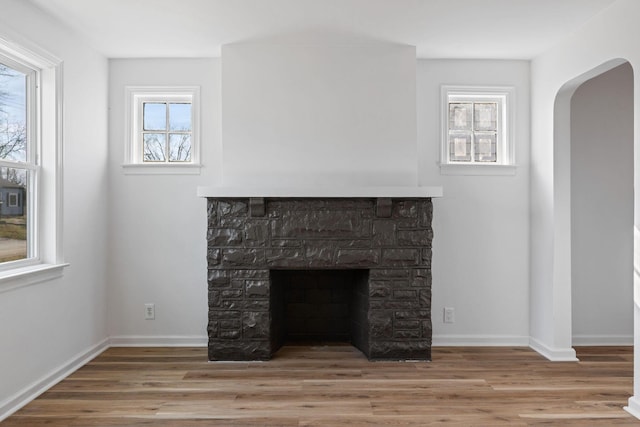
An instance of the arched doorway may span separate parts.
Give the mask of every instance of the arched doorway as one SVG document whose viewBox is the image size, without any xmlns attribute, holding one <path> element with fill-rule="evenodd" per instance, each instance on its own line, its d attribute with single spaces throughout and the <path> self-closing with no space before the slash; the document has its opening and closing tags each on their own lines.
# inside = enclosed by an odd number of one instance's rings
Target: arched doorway
<svg viewBox="0 0 640 427">
<path fill-rule="evenodd" d="M 572 254 L 571 165 L 571 100 L 577 88 L 589 80 L 626 63 L 625 59 L 613 59 L 579 76 L 564 84 L 558 92 L 554 103 L 553 168 L 553 220 L 554 226 L 553 249 L 553 314 L 554 346 L 560 350 L 555 352 L 553 360 L 577 360 L 572 345 Z M 629 230 L 630 236 L 633 231 Z"/>
<path fill-rule="evenodd" d="M 633 71 L 630 63 L 624 63 L 582 83 L 571 96 L 570 110 L 571 228 L 571 273 L 572 345 L 631 345 L 633 341 L 633 306 L 629 303 L 633 297 L 633 189 Z"/>
</svg>

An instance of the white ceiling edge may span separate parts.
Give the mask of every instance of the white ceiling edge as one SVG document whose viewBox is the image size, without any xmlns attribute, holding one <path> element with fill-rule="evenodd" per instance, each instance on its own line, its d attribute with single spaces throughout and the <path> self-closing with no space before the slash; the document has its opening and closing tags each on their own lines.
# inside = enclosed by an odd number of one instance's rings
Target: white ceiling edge
<svg viewBox="0 0 640 427">
<path fill-rule="evenodd" d="M 530 60 L 569 36 L 617 0 L 407 0 L 399 1 L 381 0 L 136 0 L 27 0 L 49 14 L 86 40 L 88 44 L 108 58 L 185 58 L 220 57 L 220 46 L 229 43 L 271 41 L 278 39 L 280 43 L 340 43 L 363 39 L 416 46 L 417 58 L 504 59 Z"/>
</svg>

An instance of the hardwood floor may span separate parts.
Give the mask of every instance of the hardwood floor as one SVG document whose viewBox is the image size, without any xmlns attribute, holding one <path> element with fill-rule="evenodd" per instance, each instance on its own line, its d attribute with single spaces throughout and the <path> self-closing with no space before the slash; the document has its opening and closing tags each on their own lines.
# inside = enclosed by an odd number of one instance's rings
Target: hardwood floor
<svg viewBox="0 0 640 427">
<path fill-rule="evenodd" d="M 205 348 L 111 348 L 5 421 L 3 426 L 233 426 L 418 426 L 439 425 L 478 426 L 521 426 L 540 425 L 583 426 L 640 425 L 638 421 L 622 409 L 632 394 L 633 352 L 632 347 L 583 347 L 577 349 L 580 362 L 550 363 L 528 348 L 434 347 L 432 362 L 371 362 L 349 345 L 313 346 L 285 346 L 270 362 L 207 362 Z"/>
</svg>

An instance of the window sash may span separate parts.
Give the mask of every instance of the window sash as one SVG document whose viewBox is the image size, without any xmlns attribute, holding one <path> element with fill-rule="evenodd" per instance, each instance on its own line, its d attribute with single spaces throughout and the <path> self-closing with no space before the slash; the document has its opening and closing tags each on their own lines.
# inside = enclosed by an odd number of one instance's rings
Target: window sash
<svg viewBox="0 0 640 427">
<path fill-rule="evenodd" d="M 0 168 L 22 169 L 27 171 L 26 196 L 23 202 L 26 206 L 26 257 L 20 260 L 0 262 L 0 272 L 24 267 L 41 262 L 38 228 L 40 218 L 38 195 L 41 168 L 38 163 L 40 146 L 40 132 L 39 121 L 41 116 L 40 105 L 41 96 L 39 90 L 41 86 L 40 81 L 41 75 L 39 70 L 18 59 L 10 57 L 0 52 L 0 63 L 25 75 L 26 96 L 25 103 L 26 137 L 26 152 L 25 161 L 6 159 L 0 159 Z"/>
<path fill-rule="evenodd" d="M 500 159 L 502 147 L 501 140 L 502 136 L 500 131 L 502 124 L 502 104 L 494 99 L 490 98 L 478 100 L 462 97 L 452 100 L 453 97 L 449 97 L 448 110 L 448 161 L 452 163 L 485 163 L 498 164 Z M 488 126 L 478 123 L 476 112 L 477 105 L 495 104 L 495 119 L 491 118 L 492 124 Z M 485 155 L 487 151 L 478 149 L 484 146 L 487 139 L 489 139 L 489 156 Z"/>
<path fill-rule="evenodd" d="M 137 144 L 141 144 L 141 162 L 154 164 L 191 163 L 192 161 L 191 151 L 192 131 L 194 125 L 193 110 L 193 105 L 191 101 L 186 99 L 178 101 L 174 99 L 168 100 L 155 100 L 151 101 L 141 100 L 139 110 L 140 116 L 138 117 L 140 134 L 137 138 Z M 188 130 L 174 129 L 172 127 L 171 105 L 189 105 L 190 113 Z M 146 119 L 147 105 L 151 104 L 164 105 L 164 127 L 159 127 L 147 126 Z M 188 148 L 188 157 L 184 159 L 176 158 L 172 158 L 172 137 L 177 135 L 182 136 L 182 141 L 189 141 Z M 157 141 L 155 150 L 148 149 L 147 144 L 148 139 L 150 142 Z M 153 140 L 154 136 L 162 137 Z"/>
</svg>

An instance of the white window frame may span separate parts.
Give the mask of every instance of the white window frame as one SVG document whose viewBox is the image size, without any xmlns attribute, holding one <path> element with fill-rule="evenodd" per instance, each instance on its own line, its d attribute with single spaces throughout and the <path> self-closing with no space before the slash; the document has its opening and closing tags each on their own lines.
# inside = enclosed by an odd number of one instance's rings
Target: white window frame
<svg viewBox="0 0 640 427">
<path fill-rule="evenodd" d="M 29 71 L 33 82 L 27 92 L 28 116 L 29 160 L 24 166 L 32 171 L 26 198 L 30 231 L 28 238 L 28 259 L 0 263 L 0 292 L 6 292 L 17 288 L 51 280 L 62 276 L 63 268 L 69 265 L 63 261 L 62 227 L 63 223 L 62 213 L 63 123 L 63 61 L 16 35 L 12 35 L 11 40 L 0 35 L 0 54 L 9 67 L 15 65 Z M 2 161 L 3 166 L 17 167 L 15 163 Z"/>
<path fill-rule="evenodd" d="M 466 86 L 442 85 L 441 90 L 441 133 L 440 166 L 441 174 L 446 175 L 512 175 L 516 174 L 515 153 L 515 107 L 515 88 L 506 86 Z M 496 162 L 450 161 L 449 134 L 449 103 L 454 102 L 465 102 L 463 101 L 484 102 L 495 102 L 499 104 L 498 113 L 497 145 L 496 150 L 497 158 Z"/>
<path fill-rule="evenodd" d="M 126 127 L 124 162 L 123 167 L 126 174 L 199 174 L 201 169 L 200 158 L 200 86 L 125 86 L 125 129 Z M 191 142 L 191 162 L 143 162 L 142 130 L 143 120 L 143 105 L 147 102 L 191 102 L 192 125 Z"/>
</svg>

